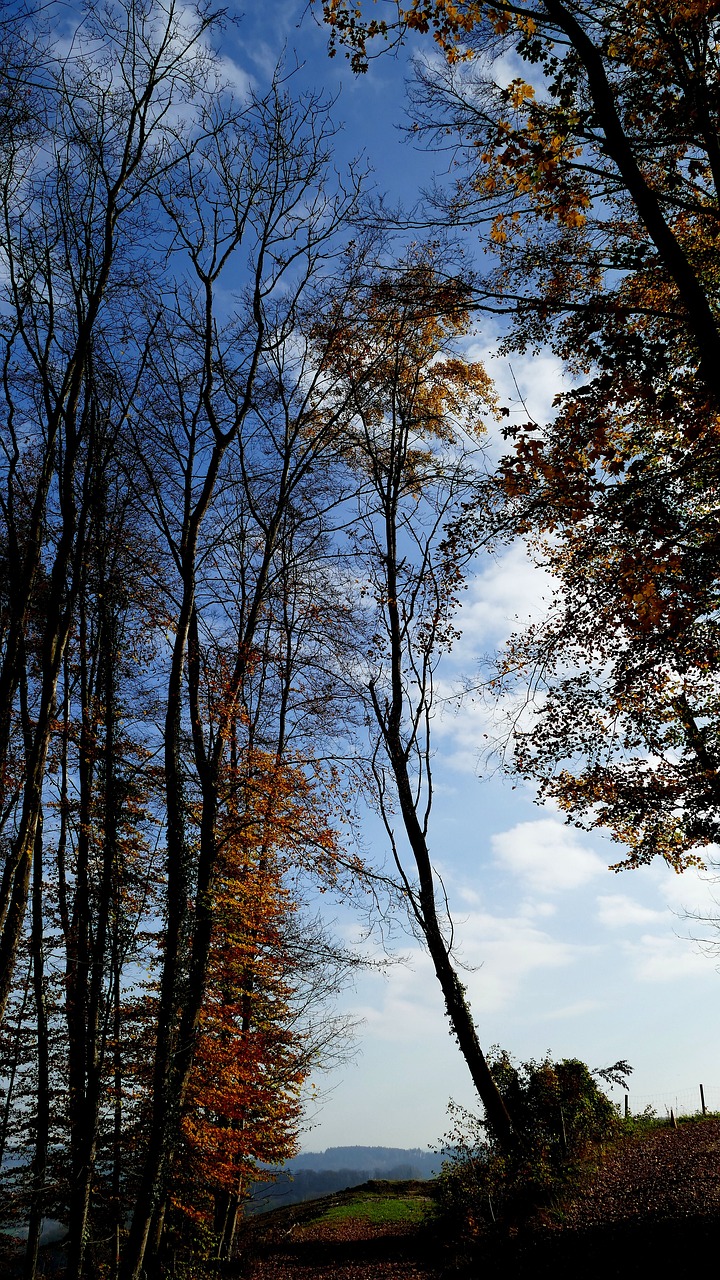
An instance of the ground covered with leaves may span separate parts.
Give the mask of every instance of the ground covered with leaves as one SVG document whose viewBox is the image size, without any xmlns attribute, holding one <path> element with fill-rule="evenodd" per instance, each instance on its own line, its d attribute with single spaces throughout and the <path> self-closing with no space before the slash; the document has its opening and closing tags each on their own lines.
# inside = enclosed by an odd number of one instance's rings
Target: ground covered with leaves
<svg viewBox="0 0 720 1280">
<path fill-rule="evenodd" d="M 429 1183 L 373 1181 L 353 1190 L 275 1211 L 251 1223 L 236 1274 L 255 1280 L 362 1280 L 423 1280 L 439 1273 L 432 1263 L 432 1228 L 428 1226 L 433 1208 Z"/>
<path fill-rule="evenodd" d="M 488 1242 L 486 1257 L 508 1258 L 516 1277 L 582 1275 L 585 1280 L 627 1277 L 654 1272 L 656 1276 L 696 1277 L 703 1256 L 717 1256 L 720 1243 L 720 1119 L 710 1118 L 651 1129 L 627 1137 L 605 1152 L 599 1167 L 588 1172 L 580 1190 L 564 1204 L 538 1213 L 523 1227 L 512 1228 L 505 1239 Z"/>
<path fill-rule="evenodd" d="M 695 1280 L 704 1258 L 720 1256 L 720 1117 L 643 1128 L 605 1149 L 597 1168 L 587 1168 L 581 1188 L 562 1203 L 545 1206 L 526 1221 L 506 1222 L 461 1243 L 449 1239 L 446 1224 L 434 1214 L 431 1182 L 374 1182 L 313 1201 L 281 1208 L 248 1221 L 241 1240 L 241 1257 L 220 1269 L 227 1280 L 440 1280 L 506 1277 L 535 1279 L 634 1280 L 637 1275 Z M 22 1275 L 21 1242 L 0 1237 L 0 1274 L 9 1278 Z M 62 1245 L 41 1251 L 40 1275 L 61 1277 L 65 1269 Z M 200 1261 L 179 1263 L 173 1273 L 185 1280 L 208 1280 L 218 1273 Z"/>
<path fill-rule="evenodd" d="M 672 1275 L 674 1280 L 697 1275 L 703 1256 L 717 1257 L 720 1246 L 720 1118 L 637 1131 L 606 1151 L 599 1167 L 588 1171 L 582 1189 L 564 1204 L 546 1207 L 524 1223 L 511 1223 L 484 1233 L 458 1254 L 444 1235 L 442 1223 L 433 1220 L 429 1183 L 371 1183 L 365 1187 L 269 1214 L 248 1239 L 244 1256 L 234 1274 L 256 1280 L 427 1280 L 452 1275 L 568 1276 L 607 1280 L 654 1272 L 656 1277 Z"/>
</svg>

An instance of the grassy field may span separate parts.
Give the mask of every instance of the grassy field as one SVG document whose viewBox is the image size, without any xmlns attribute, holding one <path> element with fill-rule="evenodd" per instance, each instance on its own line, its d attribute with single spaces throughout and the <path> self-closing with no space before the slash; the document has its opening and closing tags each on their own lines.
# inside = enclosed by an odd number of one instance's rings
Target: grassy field
<svg viewBox="0 0 720 1280">
<path fill-rule="evenodd" d="M 432 1206 L 431 1198 L 414 1195 L 386 1195 L 360 1192 L 344 1203 L 331 1207 L 312 1223 L 338 1223 L 361 1219 L 375 1224 L 398 1223 L 416 1224 L 422 1222 L 427 1216 Z"/>
</svg>

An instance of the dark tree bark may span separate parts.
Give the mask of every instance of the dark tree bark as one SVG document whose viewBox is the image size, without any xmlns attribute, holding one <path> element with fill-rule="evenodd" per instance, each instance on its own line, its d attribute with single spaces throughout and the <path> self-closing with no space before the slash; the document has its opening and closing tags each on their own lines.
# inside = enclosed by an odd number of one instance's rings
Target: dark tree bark
<svg viewBox="0 0 720 1280">
<path fill-rule="evenodd" d="M 35 1146 L 31 1168 L 31 1191 L 28 1233 L 24 1267 L 25 1280 L 35 1280 L 44 1212 L 51 1104 L 50 1091 L 49 1036 L 45 991 L 44 956 L 43 881 L 43 823 L 41 814 L 37 825 L 33 865 L 32 920 L 31 944 L 34 1000 L 36 1015 L 36 1033 L 37 1037 Z"/>
<path fill-rule="evenodd" d="M 37 698 L 32 741 L 25 763 L 19 821 L 0 882 L 0 1018 L 9 992 L 28 899 L 33 850 L 60 669 L 70 630 L 87 513 L 80 502 L 88 475 L 82 469 L 94 423 L 87 402 L 88 375 L 95 350 L 111 321 L 106 299 L 120 260 L 133 256 L 124 237 L 151 188 L 183 153 L 166 118 L 170 99 L 179 102 L 198 91 L 205 57 L 198 46 L 214 16 L 205 10 L 192 22 L 169 1 L 158 24 L 151 23 L 143 7 L 127 1 L 112 15 L 92 6 L 82 25 L 101 43 L 117 42 L 125 87 L 125 111 L 93 58 L 60 61 L 49 55 L 45 69 L 45 100 L 38 149 L 49 148 L 56 157 L 55 166 L 38 163 L 38 179 L 31 201 L 23 195 L 22 234 L 17 228 L 15 169 L 28 163 L 20 141 L 2 173 L 0 235 L 7 264 L 6 303 L 12 318 L 3 341 L 4 454 L 0 500 L 6 528 L 10 610 L 0 660 L 0 787 L 5 786 L 26 634 L 42 569 L 45 578 L 40 648 L 42 679 Z M 42 454 L 30 472 L 24 462 L 25 444 L 17 422 L 28 412 L 36 418 Z M 59 527 L 52 549 L 47 542 L 48 526 L 59 516 Z M 96 120 L 96 135 L 86 133 L 89 120 Z M 106 134 L 113 112 L 115 128 Z"/>
<path fill-rule="evenodd" d="M 327 162 L 327 108 L 315 97 L 296 104 L 277 83 L 266 98 L 254 101 L 245 114 L 244 134 L 229 146 L 222 125 L 208 142 L 206 159 L 218 174 L 216 218 L 198 237 L 196 222 L 173 207 L 179 241 L 185 246 L 197 280 L 194 303 L 185 299 L 156 352 L 157 370 L 174 399 L 167 412 L 177 432 L 178 443 L 164 435 L 166 422 L 150 424 L 161 452 L 179 455 L 176 509 L 156 485 L 157 518 L 177 569 L 177 610 L 165 704 L 164 745 L 167 860 L 165 926 L 150 1134 L 123 1264 L 126 1280 L 136 1280 L 156 1249 L 150 1238 L 159 1218 L 178 1137 L 203 1000 L 212 934 L 212 889 L 218 857 L 217 827 L 222 799 L 220 782 L 244 677 L 255 656 L 256 635 L 274 578 L 280 530 L 304 481 L 330 448 L 337 431 L 337 412 L 318 412 L 320 374 L 308 364 L 306 382 L 282 368 L 285 345 L 295 333 L 298 315 L 327 262 L 339 252 L 339 239 L 357 198 L 357 179 L 330 200 L 320 194 Z M 235 488 L 253 523 L 252 549 L 235 572 L 247 576 L 243 614 L 233 619 L 236 646 L 224 677 L 224 695 L 209 709 L 204 705 L 199 655 L 199 559 L 220 487 Z M 226 324 L 238 347 L 218 345 L 217 290 L 228 262 L 242 254 L 249 283 L 244 312 Z M 189 819 L 188 777 L 192 779 L 196 818 Z M 182 363 L 183 343 L 192 360 L 194 383 Z M 200 168 L 191 179 L 203 191 L 206 175 Z M 237 479 L 231 487 L 226 471 L 231 464 Z"/>
<path fill-rule="evenodd" d="M 350 387 L 347 453 L 368 484 L 359 512 L 358 578 L 370 582 L 375 605 L 369 648 L 374 671 L 367 688 L 371 720 L 379 734 L 372 759 L 378 803 L 390 841 L 409 913 L 431 956 L 450 1024 L 486 1112 L 487 1121 L 498 1145 L 507 1151 L 519 1137 L 483 1054 L 465 991 L 452 958 L 452 921 L 430 853 L 429 822 L 433 796 L 430 737 L 434 672 L 443 650 L 453 641 L 452 612 L 464 555 L 457 533 L 457 520 L 479 484 L 476 464 L 462 440 L 463 415 L 476 413 L 488 389 L 483 370 L 451 358 L 454 338 L 468 328 L 467 289 L 461 281 L 445 278 L 435 262 L 418 253 L 395 276 L 379 277 L 348 308 L 341 342 L 331 349 L 329 364 L 341 383 Z M 407 869 L 394 825 L 394 798 L 397 803 L 413 870 Z"/>
</svg>

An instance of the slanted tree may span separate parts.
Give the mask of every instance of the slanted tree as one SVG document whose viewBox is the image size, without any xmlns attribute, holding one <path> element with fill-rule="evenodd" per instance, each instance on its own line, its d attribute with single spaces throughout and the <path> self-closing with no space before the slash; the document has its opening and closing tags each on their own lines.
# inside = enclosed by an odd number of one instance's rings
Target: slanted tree
<svg viewBox="0 0 720 1280">
<path fill-rule="evenodd" d="M 513 1123 L 487 1065 L 452 951 L 453 927 L 448 915 L 441 881 L 432 861 L 430 823 L 433 792 L 431 737 L 435 673 L 441 656 L 457 636 L 453 618 L 463 584 L 463 561 L 468 553 L 457 520 L 480 488 L 477 466 L 478 443 L 483 431 L 480 412 L 492 412 L 493 396 L 485 369 L 460 357 L 454 343 L 469 327 L 468 288 L 459 276 L 443 273 L 443 263 L 418 250 L 396 272 L 378 273 L 360 293 L 337 304 L 342 321 L 329 312 L 336 334 L 323 360 L 351 409 L 344 444 L 346 459 L 362 479 L 352 537 L 361 589 L 372 614 L 365 691 L 372 741 L 372 764 L 377 797 L 410 915 L 431 956 L 450 1023 L 499 1143 L 508 1148 L 514 1140 Z M 320 324 L 316 331 L 324 339 L 328 330 Z"/>
</svg>

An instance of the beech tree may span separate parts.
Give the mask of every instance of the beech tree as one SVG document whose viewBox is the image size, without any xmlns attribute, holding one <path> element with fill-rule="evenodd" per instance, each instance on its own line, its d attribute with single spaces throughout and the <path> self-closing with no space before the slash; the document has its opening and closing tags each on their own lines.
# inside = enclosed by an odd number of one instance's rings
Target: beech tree
<svg viewBox="0 0 720 1280">
<path fill-rule="evenodd" d="M 151 187 L 179 158 L 183 145 L 169 116 L 197 92 L 209 69 L 201 41 L 213 15 L 181 10 L 171 1 L 167 6 L 120 4 L 107 11 L 90 9 L 68 58 L 44 57 L 42 102 L 34 108 L 31 128 L 12 127 L 2 139 L 3 378 L 2 479 L 3 550 L 7 579 L 0 664 L 0 779 L 3 817 L 9 834 L 0 891 L 0 1015 L 8 995 L 26 907 L 58 679 L 73 616 L 84 549 L 87 509 L 80 496 L 97 462 L 91 363 L 119 351 L 142 257 L 147 284 L 151 227 L 148 204 Z M 41 674 L 32 704 L 33 731 L 23 749 L 18 745 L 16 711 L 26 654 L 28 624 L 34 609 L 40 623 L 36 640 Z M 129 397 L 134 393 L 132 375 L 126 384 Z"/>
<path fill-rule="evenodd" d="M 327 412 L 317 378 L 300 347 L 290 347 L 302 311 L 312 308 L 314 286 L 344 253 L 342 232 L 357 201 L 357 180 L 352 174 L 346 190 L 329 181 L 331 130 L 327 109 L 314 95 L 295 102 L 279 80 L 265 98 L 253 98 L 237 117 L 221 121 L 211 106 L 206 139 L 160 196 L 188 270 L 148 348 L 145 378 L 134 401 L 135 432 L 152 494 L 151 510 L 174 574 L 171 654 L 164 700 L 163 740 L 167 845 L 165 927 L 152 1119 L 145 1167 L 128 1244 L 127 1275 L 138 1275 L 152 1233 L 153 1249 L 162 1233 L 165 1188 L 190 1073 L 211 947 L 213 891 L 219 848 L 219 824 L 225 798 L 221 781 L 233 725 L 253 724 L 246 702 L 254 668 L 266 659 L 260 647 L 266 612 L 282 588 L 283 565 L 305 545 L 322 547 L 325 505 L 338 502 L 331 478 L 338 409 Z M 277 750 L 282 755 L 290 722 L 282 693 L 265 678 L 263 704 L 276 691 Z M 231 265 L 242 283 L 239 306 L 230 315 L 216 301 Z"/>
<path fill-rule="evenodd" d="M 303 991 L 313 962 L 294 947 L 295 921 L 300 906 L 283 881 L 281 863 L 292 847 L 297 865 L 302 844 L 307 844 L 307 856 L 316 859 L 323 845 L 327 856 L 334 854 L 338 838 L 301 768 L 284 764 L 277 756 L 245 749 L 231 751 L 231 799 L 221 825 L 221 850 L 213 897 L 213 934 L 199 1031 L 182 1124 L 182 1139 L 172 1178 L 172 1198 L 190 1218 L 216 1230 L 219 1257 L 231 1256 L 238 1218 L 252 1180 L 264 1177 L 260 1164 L 279 1164 L 295 1152 L 301 1112 L 300 1091 L 321 1049 L 327 1066 L 327 1036 L 334 1038 L 333 1058 L 338 1059 L 348 1031 L 341 1018 L 324 1019 L 320 1040 L 308 1010 L 318 998 L 318 983 L 310 982 L 310 1005 Z M 314 946 L 329 945 L 314 928 Z"/>
<path fill-rule="evenodd" d="M 706 276 L 708 236 L 712 234 L 718 201 L 715 125 L 716 23 L 712 5 L 701 0 L 676 13 L 676 5 L 640 2 L 621 7 L 599 5 L 590 11 L 555 0 L 519 5 L 501 4 L 388 3 L 390 18 L 365 21 L 346 0 L 329 0 L 323 8 L 336 41 L 346 45 L 358 71 L 367 66 L 368 44 L 379 36 L 401 38 L 407 30 L 431 32 L 448 57 L 446 65 L 421 69 L 418 93 L 423 112 L 415 127 L 441 138 L 465 160 L 464 173 L 445 206 L 458 225 L 484 225 L 501 258 L 501 270 L 488 276 L 487 298 L 508 304 L 522 324 L 533 313 L 544 323 L 556 313 L 577 312 L 590 324 L 607 310 L 620 315 L 653 313 L 650 298 L 616 297 L 614 285 L 640 263 L 669 289 L 657 308 L 670 324 L 679 323 L 688 335 L 705 384 L 716 399 L 717 326 Z M 527 74 L 502 87 L 493 78 L 493 60 L 511 51 Z"/>
<path fill-rule="evenodd" d="M 713 245 L 718 216 L 718 19 L 712 4 L 639 3 L 585 7 L 548 0 L 522 5 L 390 4 L 388 21 L 363 21 L 342 1 L 325 5 L 325 12 L 361 70 L 376 37 L 431 31 L 448 58 L 425 66 L 414 91 L 417 129 L 437 144 L 454 148 L 461 172 L 455 188 L 436 194 L 441 217 L 479 229 L 494 258 L 475 302 L 511 317 L 507 350 L 551 343 L 575 385 L 558 399 L 558 415 L 550 424 L 523 423 L 508 432 L 514 451 L 505 464 L 505 486 L 523 529 L 538 540 L 540 553 L 562 585 L 549 623 L 513 643 L 504 671 L 539 672 L 547 696 L 533 732 L 519 740 L 516 762 L 579 821 L 607 826 L 625 848 L 630 866 L 660 854 L 679 869 L 717 836 L 718 769 L 715 488 L 717 471 L 718 307 Z M 514 56 L 517 74 L 509 84 L 496 84 L 493 63 L 500 53 Z"/>
<path fill-rule="evenodd" d="M 667 356 L 648 385 L 643 361 L 628 353 L 620 366 L 560 398 L 558 418 L 542 432 L 524 432 L 506 466 L 506 484 L 519 500 L 533 504 L 527 527 L 554 531 L 541 550 L 562 586 L 546 624 L 514 639 L 504 664 L 506 674 L 525 675 L 532 665 L 545 695 L 532 731 L 518 738 L 516 767 L 536 779 L 577 822 L 606 826 L 625 849 L 623 865 L 638 865 L 660 854 L 677 870 L 697 860 L 702 848 L 718 839 L 717 743 L 718 643 L 716 611 L 717 527 L 714 496 L 717 459 L 713 439 L 714 414 L 707 411 L 702 383 L 693 384 L 682 349 L 672 351 L 660 322 L 642 324 L 643 338 Z M 632 280 L 637 293 L 644 281 Z"/>
</svg>

